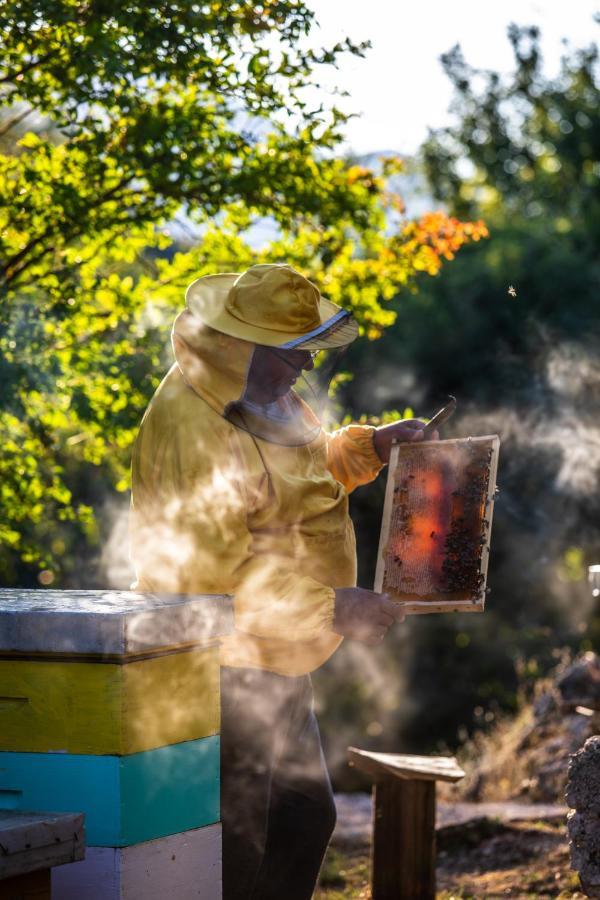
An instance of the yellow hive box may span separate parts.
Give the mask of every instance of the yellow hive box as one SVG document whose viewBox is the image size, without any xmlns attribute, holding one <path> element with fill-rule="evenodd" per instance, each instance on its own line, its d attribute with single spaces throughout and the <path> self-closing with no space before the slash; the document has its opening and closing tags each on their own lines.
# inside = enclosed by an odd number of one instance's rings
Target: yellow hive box
<svg viewBox="0 0 600 900">
<path fill-rule="evenodd" d="M 27 752 L 66 752 L 75 754 L 124 755 L 204 737 L 218 733 L 220 720 L 219 691 L 219 647 L 214 645 L 121 662 L 5 658 L 0 661 L 0 750 Z"/>
</svg>

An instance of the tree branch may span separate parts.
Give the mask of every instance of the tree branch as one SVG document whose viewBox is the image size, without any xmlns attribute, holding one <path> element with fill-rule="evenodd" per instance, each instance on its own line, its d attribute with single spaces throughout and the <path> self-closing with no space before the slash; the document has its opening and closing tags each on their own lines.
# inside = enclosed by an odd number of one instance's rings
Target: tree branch
<svg viewBox="0 0 600 900">
<path fill-rule="evenodd" d="M 23 271 L 23 267 L 18 268 L 19 264 L 37 245 L 60 232 L 60 229 L 55 225 L 48 228 L 40 235 L 30 240 L 28 244 L 6 262 L 0 269 L 0 280 L 7 284 L 13 279 L 16 274 Z M 100 206 L 108 200 L 112 198 L 133 179 L 131 175 L 121 181 L 98 199 L 94 205 Z M 81 227 L 72 232 L 66 231 L 64 234 L 65 243 L 71 240 L 76 236 L 81 233 Z M 78 222 L 81 225 L 81 217 Z"/>
<path fill-rule="evenodd" d="M 30 108 L 21 113 L 20 113 L 11 119 L 2 127 L 0 127 L 0 137 L 2 137 L 10 131 L 14 127 L 34 112 L 33 108 Z"/>
<path fill-rule="evenodd" d="M 54 49 L 25 65 L 17 73 L 11 73 L 0 78 L 0 84 L 14 82 L 18 77 L 22 76 L 46 61 L 56 55 L 56 49 Z"/>
</svg>

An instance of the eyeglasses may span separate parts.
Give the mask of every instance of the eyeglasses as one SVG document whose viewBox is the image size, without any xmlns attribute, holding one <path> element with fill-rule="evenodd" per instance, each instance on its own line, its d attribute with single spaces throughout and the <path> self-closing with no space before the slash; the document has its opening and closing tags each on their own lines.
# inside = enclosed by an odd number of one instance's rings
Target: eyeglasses
<svg viewBox="0 0 600 900">
<path fill-rule="evenodd" d="M 311 360 L 315 360 L 322 351 L 321 350 L 307 351 L 300 348 L 287 349 L 282 351 L 278 348 L 270 347 L 269 350 L 281 359 L 287 360 L 293 354 L 308 354 Z"/>
</svg>

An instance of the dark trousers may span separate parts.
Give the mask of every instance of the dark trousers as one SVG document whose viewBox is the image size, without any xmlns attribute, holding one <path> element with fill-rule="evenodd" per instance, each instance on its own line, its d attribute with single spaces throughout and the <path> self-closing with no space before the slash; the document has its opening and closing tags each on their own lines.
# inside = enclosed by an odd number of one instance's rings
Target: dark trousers
<svg viewBox="0 0 600 900">
<path fill-rule="evenodd" d="M 331 786 L 322 751 L 318 727 L 313 708 L 312 686 L 309 676 L 287 677 L 259 670 L 222 667 L 221 672 L 221 813 L 223 829 L 223 900 L 311 900 L 324 854 L 335 823 L 335 809 Z"/>
</svg>

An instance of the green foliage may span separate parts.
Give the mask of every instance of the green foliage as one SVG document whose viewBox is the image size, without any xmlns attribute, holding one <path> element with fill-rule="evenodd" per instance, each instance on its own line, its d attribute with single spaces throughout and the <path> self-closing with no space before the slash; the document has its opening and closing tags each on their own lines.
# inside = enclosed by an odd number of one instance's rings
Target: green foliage
<svg viewBox="0 0 600 900">
<path fill-rule="evenodd" d="M 107 518 L 97 517 L 106 500 L 128 490 L 130 449 L 145 406 L 169 364 L 168 331 L 188 283 L 204 273 L 240 270 L 260 260 L 292 262 L 314 279 L 330 297 L 354 311 L 368 337 L 377 338 L 396 316 L 386 305 L 400 286 L 411 284 L 420 272 L 435 273 L 463 244 L 486 234 L 484 226 L 440 215 L 405 224 L 389 236 L 384 229 L 387 209 L 401 205 L 385 184 L 401 164 L 397 159 L 383 160 L 381 175 L 335 156 L 344 117 L 332 103 L 311 107 L 306 99 L 322 65 L 335 65 L 341 53 L 363 54 L 367 46 L 346 39 L 332 48 L 316 49 L 311 43 L 312 11 L 299 0 L 199 4 L 171 3 L 166 7 L 65 0 L 9 0 L 0 14 L 0 85 L 3 107 L 0 123 L 0 368 L 4 389 L 0 412 L 3 538 L 0 549 L 0 578 L 6 583 L 32 582 L 39 567 L 64 584 L 96 584 L 100 576 L 89 562 L 106 537 Z M 252 224 L 266 215 L 278 226 L 278 238 L 256 252 L 247 236 Z M 173 245 L 167 224 L 181 216 L 196 233 L 190 246 Z"/>
<path fill-rule="evenodd" d="M 597 112 L 598 92 L 598 48 L 596 44 L 563 57 L 560 75 L 555 80 L 545 80 L 541 71 L 542 57 L 537 27 L 521 28 L 513 25 L 508 31 L 517 66 L 514 78 L 504 81 L 497 73 L 472 69 L 466 62 L 458 46 L 442 57 L 445 70 L 455 88 L 454 109 L 458 117 L 458 125 L 433 132 L 424 148 L 424 159 L 431 183 L 437 195 L 462 214 L 486 211 L 501 213 L 506 224 L 513 216 L 535 223 L 544 220 L 549 229 L 567 235 L 574 228 L 592 247 L 596 239 L 600 212 L 598 204 L 598 147 L 600 140 Z M 469 162 L 470 177 L 461 177 L 459 160 Z"/>
<path fill-rule="evenodd" d="M 0 247 L 1 277 L 9 288 L 35 281 L 54 292 L 56 303 L 77 262 L 67 250 L 90 237 L 102 243 L 120 238 L 139 223 L 163 221 L 186 203 L 188 215 L 203 223 L 240 198 L 259 215 L 269 214 L 284 223 L 299 210 L 306 216 L 317 215 L 321 224 L 331 224 L 345 214 L 367 221 L 361 185 L 349 186 L 341 165 L 332 159 L 313 158 L 312 146 L 325 150 L 335 145 L 342 116 L 335 110 L 308 109 L 301 96 L 315 65 L 334 62 L 343 50 L 359 54 L 365 49 L 348 41 L 329 51 L 301 47 L 313 17 L 303 3 L 275 2 L 261 5 L 213 3 L 209 5 L 170 4 L 167 10 L 93 3 L 81 6 L 66 2 L 8 3 L 0 23 L 3 51 L 0 69 L 4 105 L 22 102 L 50 118 L 61 130 L 58 144 L 30 133 L 21 140 L 17 157 L 3 161 L 0 194 L 10 215 L 3 224 Z M 296 122 L 293 133 L 283 127 L 294 115 Z M 310 179 L 302 162 L 311 156 Z"/>
</svg>

